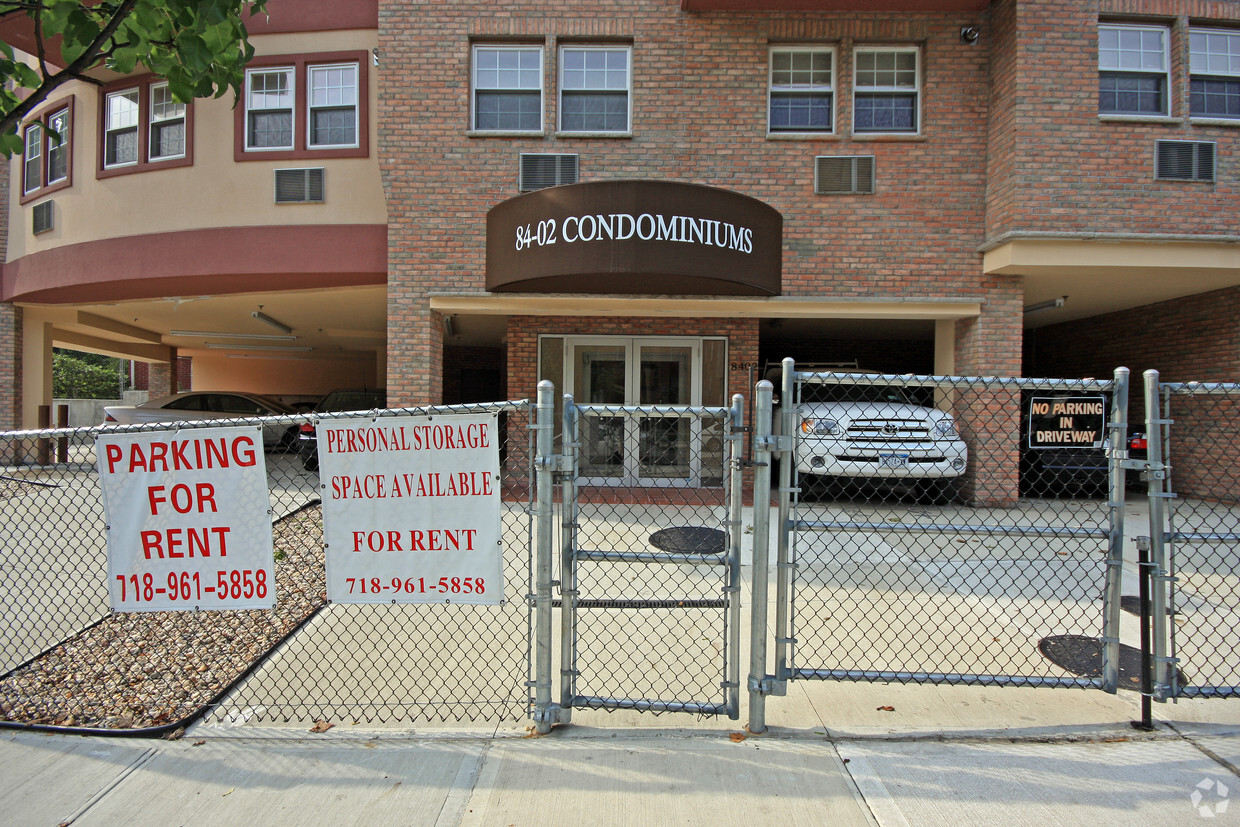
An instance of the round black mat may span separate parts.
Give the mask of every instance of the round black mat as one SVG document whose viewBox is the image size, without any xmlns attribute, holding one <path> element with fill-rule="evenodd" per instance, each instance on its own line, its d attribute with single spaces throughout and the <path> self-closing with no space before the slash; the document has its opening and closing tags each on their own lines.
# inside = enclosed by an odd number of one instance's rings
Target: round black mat
<svg viewBox="0 0 1240 827">
<path fill-rule="evenodd" d="M 651 534 L 649 540 L 652 545 L 666 552 L 684 554 L 720 554 L 725 551 L 726 535 L 724 531 L 715 528 L 686 526 L 665 528 Z"/>
<path fill-rule="evenodd" d="M 1080 635 L 1060 635 L 1043 638 L 1038 645 L 1039 651 L 1052 662 L 1064 669 L 1080 677 L 1101 678 L 1104 645 L 1099 639 Z M 1118 688 L 1141 692 L 1141 653 L 1138 649 L 1121 643 Z"/>
</svg>

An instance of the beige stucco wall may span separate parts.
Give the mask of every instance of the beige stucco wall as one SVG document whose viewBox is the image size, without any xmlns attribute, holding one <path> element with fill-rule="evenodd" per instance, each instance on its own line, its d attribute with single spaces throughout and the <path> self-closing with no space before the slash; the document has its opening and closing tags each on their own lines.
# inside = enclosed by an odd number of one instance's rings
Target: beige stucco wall
<svg viewBox="0 0 1240 827">
<path fill-rule="evenodd" d="M 378 67 L 369 66 L 369 157 L 359 158 L 234 162 L 234 101 L 230 92 L 221 98 L 197 100 L 194 104 L 193 165 L 97 179 L 98 88 L 84 83 L 70 83 L 52 95 L 53 102 L 71 94 L 74 98 L 72 186 L 48 195 L 55 203 L 55 229 L 35 237 L 31 232 L 30 210 L 38 200 L 21 206 L 21 157 L 11 159 L 10 215 L 14 218 L 8 246 L 8 261 L 46 249 L 100 239 L 203 228 L 276 225 L 385 224 L 386 215 L 377 154 Z M 252 39 L 258 55 L 280 55 L 374 49 L 378 41 L 375 30 L 261 36 Z M 325 166 L 326 203 L 276 206 L 273 202 L 273 169 Z"/>
</svg>

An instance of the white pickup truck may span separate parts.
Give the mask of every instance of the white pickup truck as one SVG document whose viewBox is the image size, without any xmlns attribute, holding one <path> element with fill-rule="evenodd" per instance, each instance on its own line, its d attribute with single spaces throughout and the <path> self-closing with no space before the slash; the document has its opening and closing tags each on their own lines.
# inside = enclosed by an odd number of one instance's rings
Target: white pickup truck
<svg viewBox="0 0 1240 827">
<path fill-rule="evenodd" d="M 829 487 L 829 481 L 878 483 L 888 487 L 912 486 L 922 500 L 940 504 L 948 502 L 957 495 L 957 481 L 967 468 L 968 450 L 950 413 L 916 403 L 905 388 L 896 385 L 870 384 L 858 375 L 858 380 L 841 383 L 802 382 L 795 417 L 796 439 L 795 457 L 802 490 Z M 880 375 L 877 371 L 857 369 L 852 365 L 799 363 L 796 371 Z M 765 375 L 779 388 L 779 369 Z M 782 417 L 777 410 L 775 426 L 778 433 L 781 427 Z"/>
</svg>

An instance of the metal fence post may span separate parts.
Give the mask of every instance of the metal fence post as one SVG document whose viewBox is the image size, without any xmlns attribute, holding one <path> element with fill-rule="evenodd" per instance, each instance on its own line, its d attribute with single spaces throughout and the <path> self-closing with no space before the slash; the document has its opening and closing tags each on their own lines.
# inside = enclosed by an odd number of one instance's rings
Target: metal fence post
<svg viewBox="0 0 1240 827">
<path fill-rule="evenodd" d="M 755 391 L 755 417 L 753 437 L 755 465 L 753 512 L 754 541 L 752 575 L 750 670 L 748 681 L 749 699 L 749 730 L 757 735 L 766 731 L 765 712 L 765 697 L 768 692 L 767 671 L 767 627 L 769 571 L 770 477 L 772 406 L 773 385 L 768 381 L 764 380 L 757 383 Z"/>
<path fill-rule="evenodd" d="M 552 382 L 545 380 L 538 383 L 535 423 L 536 437 L 536 500 L 535 598 L 535 705 L 534 716 L 536 731 L 540 734 L 548 734 L 554 721 L 551 696 L 552 678 L 552 587 L 553 473 L 557 464 L 553 451 L 554 419 L 554 387 Z"/>
<path fill-rule="evenodd" d="M 729 718 L 736 720 L 739 716 L 741 632 L 740 628 L 741 612 L 740 585 L 741 581 L 740 560 L 743 497 L 744 439 L 744 397 L 735 393 L 727 427 L 729 480 L 728 497 L 728 517 L 730 542 L 727 551 L 729 562 L 726 589 L 728 600 L 729 646 L 731 650 L 727 675 Z"/>
<path fill-rule="evenodd" d="M 1158 370 L 1151 369 L 1144 372 L 1147 446 L 1149 514 L 1152 575 L 1152 617 L 1150 623 L 1154 669 L 1153 693 L 1156 700 L 1165 700 L 1169 689 L 1167 649 L 1167 541 L 1165 503 L 1167 495 L 1167 470 L 1164 461 L 1162 426 L 1167 422 L 1162 415 L 1161 392 Z"/>
<path fill-rule="evenodd" d="M 1109 437 L 1111 448 L 1108 456 L 1109 490 L 1108 506 L 1110 513 L 1106 583 L 1104 592 L 1103 667 L 1103 690 L 1113 694 L 1117 692 L 1119 677 L 1120 647 L 1120 629 L 1123 559 L 1125 488 L 1128 428 L 1129 370 L 1125 366 L 1115 369 Z"/>
<path fill-rule="evenodd" d="M 562 722 L 568 723 L 576 692 L 576 604 L 578 596 L 577 585 L 576 556 L 578 517 L 577 477 L 579 449 L 579 419 L 573 396 L 565 393 L 563 400 L 562 452 L 565 456 L 566 472 L 562 481 L 561 555 L 561 618 L 560 701 Z"/>
<path fill-rule="evenodd" d="M 796 462 L 797 406 L 795 371 L 795 360 L 789 357 L 782 361 L 780 400 L 780 432 L 788 445 L 780 447 L 779 484 L 778 488 L 776 628 L 775 680 L 786 681 L 789 675 L 788 646 L 791 641 L 790 620 L 792 600 L 792 576 L 794 569 L 791 559 L 790 536 L 791 500 Z"/>
</svg>

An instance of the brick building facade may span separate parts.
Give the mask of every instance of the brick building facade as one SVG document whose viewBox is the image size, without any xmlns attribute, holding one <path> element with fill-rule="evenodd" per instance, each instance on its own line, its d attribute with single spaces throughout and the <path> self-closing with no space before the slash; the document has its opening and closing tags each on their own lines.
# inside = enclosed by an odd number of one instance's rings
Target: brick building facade
<svg viewBox="0 0 1240 827">
<path fill-rule="evenodd" d="M 252 26 L 261 71 L 310 86 L 342 66 L 357 128 L 347 146 L 318 147 L 303 134 L 276 154 L 248 145 L 248 108 L 193 102 L 197 150 L 171 168 L 110 169 L 97 151 L 107 96 L 130 82 L 143 91 L 159 81 L 144 77 L 68 86 L 75 134 L 70 181 L 33 190 L 15 158 L 0 318 L 0 380 L 15 388 L 10 424 L 18 425 L 45 392 L 32 369 L 53 342 L 150 361 L 155 380 L 171 383 L 171 359 L 192 359 L 194 388 L 228 387 L 307 398 L 348 383 L 385 384 L 393 405 L 531 397 L 539 378 L 590 395 L 607 359 L 626 374 L 612 401 L 643 402 L 642 372 L 678 379 L 675 403 L 724 404 L 776 360 L 847 361 L 893 374 L 1109 376 L 1117 365 L 1161 367 L 1169 378 L 1240 380 L 1237 321 L 1239 286 L 1240 3 L 1235 0 L 803 0 L 604 0 L 586 9 L 537 0 L 432 4 L 410 0 L 271 0 L 271 17 Z M 557 204 L 558 195 L 594 205 L 573 227 L 620 214 L 694 227 L 707 241 L 658 238 L 610 271 L 573 272 L 573 249 L 562 235 L 553 277 L 522 281 L 496 250 L 532 245 L 539 220 L 514 236 L 488 231 L 493 210 Z M 748 227 L 732 223 L 731 260 L 714 268 L 712 199 L 747 198 L 780 216 L 774 285 L 746 273 Z M 270 201 L 271 175 L 325 169 L 325 193 L 293 205 Z M 1010 496 L 1012 446 L 994 448 L 985 500 Z M 229 344 L 272 331 L 254 323 L 258 310 L 291 329 L 292 346 Z M 200 215 L 172 208 L 161 194 L 192 190 L 217 194 Z M 695 188 L 693 214 L 664 214 L 666 185 Z M 56 230 L 31 235 L 32 210 L 48 197 L 56 201 Z M 621 206 L 596 199 L 616 182 L 633 182 L 634 201 Z"/>
</svg>

